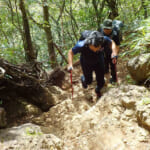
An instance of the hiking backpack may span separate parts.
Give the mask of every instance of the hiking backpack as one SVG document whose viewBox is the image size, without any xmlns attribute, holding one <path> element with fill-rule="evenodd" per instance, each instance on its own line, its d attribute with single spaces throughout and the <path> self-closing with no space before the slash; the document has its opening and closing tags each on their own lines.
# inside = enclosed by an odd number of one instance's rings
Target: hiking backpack
<svg viewBox="0 0 150 150">
<path fill-rule="evenodd" d="M 79 39 L 80 40 L 84 40 L 89 36 L 92 31 L 90 30 L 86 30 L 82 32 L 81 31 L 81 35 Z"/>
<path fill-rule="evenodd" d="M 119 40 L 122 41 L 122 29 L 124 25 L 122 21 L 118 20 L 113 20 L 112 23 L 113 27 L 113 31 L 114 29 L 117 33 L 119 37 Z"/>
</svg>

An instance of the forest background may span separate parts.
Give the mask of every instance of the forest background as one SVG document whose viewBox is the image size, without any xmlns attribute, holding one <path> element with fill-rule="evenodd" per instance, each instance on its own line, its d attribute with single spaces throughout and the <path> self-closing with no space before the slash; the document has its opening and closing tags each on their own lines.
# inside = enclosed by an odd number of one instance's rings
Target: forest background
<svg viewBox="0 0 150 150">
<path fill-rule="evenodd" d="M 123 55 L 129 54 L 134 55 L 141 53 L 149 52 L 150 34 L 150 18 L 147 17 L 150 16 L 150 4 L 149 0 L 138 0 L 134 1 L 130 0 L 35 0 L 0 0 L 0 5 L 0 57 L 5 59 L 14 64 L 26 63 L 27 62 L 32 63 L 36 61 L 42 62 L 44 69 L 50 69 L 54 68 L 58 66 L 62 66 L 66 65 L 67 61 L 66 59 L 68 50 L 73 46 L 79 38 L 81 32 L 85 30 L 97 30 L 100 26 L 104 19 L 110 18 L 119 20 L 123 21 L 125 26 L 123 30 L 125 38 L 121 46 L 125 48 L 125 53 Z"/>
</svg>

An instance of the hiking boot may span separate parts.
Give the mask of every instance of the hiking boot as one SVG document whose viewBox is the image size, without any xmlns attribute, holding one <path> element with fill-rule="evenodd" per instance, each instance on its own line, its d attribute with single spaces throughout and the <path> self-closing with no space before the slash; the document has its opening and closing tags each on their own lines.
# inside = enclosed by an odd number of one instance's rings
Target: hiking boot
<svg viewBox="0 0 150 150">
<path fill-rule="evenodd" d="M 101 96 L 102 96 L 100 92 L 95 94 L 97 95 L 97 99 L 101 98 Z"/>
<path fill-rule="evenodd" d="M 102 96 L 100 90 L 101 89 L 97 86 L 96 85 L 95 92 L 97 96 L 97 100 L 98 99 Z"/>
<path fill-rule="evenodd" d="M 85 82 L 85 78 L 82 74 L 81 79 L 82 87 L 86 89 L 88 87 L 86 83 Z"/>
<path fill-rule="evenodd" d="M 109 78 L 111 79 L 109 80 L 111 84 L 112 84 L 117 82 L 117 80 L 113 78 Z"/>
</svg>

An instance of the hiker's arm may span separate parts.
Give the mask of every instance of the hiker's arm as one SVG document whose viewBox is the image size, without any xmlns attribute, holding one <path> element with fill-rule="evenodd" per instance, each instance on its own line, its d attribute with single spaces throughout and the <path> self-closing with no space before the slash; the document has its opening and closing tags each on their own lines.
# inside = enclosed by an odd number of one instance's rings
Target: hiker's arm
<svg viewBox="0 0 150 150">
<path fill-rule="evenodd" d="M 72 70 L 73 68 L 73 57 L 74 55 L 71 48 L 68 53 L 68 70 Z"/>
<path fill-rule="evenodd" d="M 119 54 L 120 46 L 118 45 L 116 45 L 117 52 L 117 56 Z"/>
<path fill-rule="evenodd" d="M 112 57 L 115 56 L 117 56 L 119 51 L 118 50 L 117 46 L 113 40 L 112 41 L 111 45 L 112 53 Z"/>
<path fill-rule="evenodd" d="M 117 60 L 119 50 L 117 46 L 113 40 L 112 39 L 111 49 L 112 47 L 112 52 L 111 57 L 114 64 L 118 61 Z"/>
</svg>

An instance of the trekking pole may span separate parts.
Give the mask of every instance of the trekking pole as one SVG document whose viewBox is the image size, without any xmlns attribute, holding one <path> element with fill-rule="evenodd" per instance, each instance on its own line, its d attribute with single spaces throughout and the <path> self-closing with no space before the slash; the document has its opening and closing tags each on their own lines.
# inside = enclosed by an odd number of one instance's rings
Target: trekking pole
<svg viewBox="0 0 150 150">
<path fill-rule="evenodd" d="M 117 70 L 117 64 L 116 62 L 115 67 L 116 79 L 117 84 L 118 83 L 118 79 Z"/>
<path fill-rule="evenodd" d="M 72 95 L 72 101 L 73 99 L 73 88 L 72 75 L 72 70 L 70 70 L 70 79 L 71 83 Z"/>
<path fill-rule="evenodd" d="M 116 56 L 112 57 L 116 59 L 116 60 L 115 64 L 114 64 L 116 76 L 116 80 L 117 84 L 118 82 L 117 70 L 117 57 L 119 56 Z"/>
</svg>

